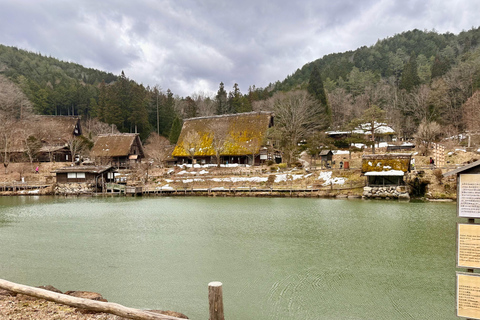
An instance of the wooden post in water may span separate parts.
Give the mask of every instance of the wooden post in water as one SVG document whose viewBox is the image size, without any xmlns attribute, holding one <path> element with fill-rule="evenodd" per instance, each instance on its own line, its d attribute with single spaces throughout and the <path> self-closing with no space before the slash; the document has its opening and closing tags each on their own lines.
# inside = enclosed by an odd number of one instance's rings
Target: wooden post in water
<svg viewBox="0 0 480 320">
<path fill-rule="evenodd" d="M 209 294 L 208 292 L 209 302 L 209 320 L 224 320 L 223 298 L 222 287 L 222 283 L 217 281 L 208 283 Z"/>
</svg>

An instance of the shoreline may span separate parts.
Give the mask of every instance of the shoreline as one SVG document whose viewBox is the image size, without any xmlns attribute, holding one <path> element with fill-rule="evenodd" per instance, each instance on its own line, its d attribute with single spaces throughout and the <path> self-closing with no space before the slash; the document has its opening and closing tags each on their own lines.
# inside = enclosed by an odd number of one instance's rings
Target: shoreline
<svg viewBox="0 0 480 320">
<path fill-rule="evenodd" d="M 41 192 L 41 189 L 34 189 L 33 192 L 26 192 L 0 191 L 0 197 L 19 196 L 44 196 L 67 197 L 165 197 L 245 197 L 268 198 L 313 198 L 336 199 L 349 199 L 397 201 L 455 202 L 456 198 L 413 197 L 409 199 L 401 199 L 385 197 L 364 197 L 361 192 L 340 192 L 350 190 L 348 189 L 320 190 L 316 189 L 258 189 L 254 188 L 250 189 L 225 188 L 221 189 L 216 188 L 208 189 L 184 189 L 156 190 L 152 190 L 143 192 L 127 194 L 120 192 L 75 192 L 67 193 Z"/>
</svg>

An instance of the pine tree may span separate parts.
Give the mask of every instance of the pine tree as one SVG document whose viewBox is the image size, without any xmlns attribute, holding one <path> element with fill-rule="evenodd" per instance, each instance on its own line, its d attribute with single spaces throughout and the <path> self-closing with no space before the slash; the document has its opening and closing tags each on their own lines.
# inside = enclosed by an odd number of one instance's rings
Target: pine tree
<svg viewBox="0 0 480 320">
<path fill-rule="evenodd" d="M 228 113 L 227 98 L 227 93 L 224 88 L 224 84 L 222 81 L 219 86 L 219 90 L 217 91 L 216 100 L 217 107 L 216 108 L 216 114 L 219 115 Z"/>
<path fill-rule="evenodd" d="M 420 84 L 420 79 L 418 75 L 418 71 L 417 66 L 416 57 L 414 53 L 413 52 L 410 56 L 409 60 L 406 64 L 404 68 L 402 76 L 399 87 L 400 89 L 404 89 L 408 92 L 411 92 L 413 88 L 414 88 Z"/>
<path fill-rule="evenodd" d="M 311 72 L 309 81 L 307 87 L 308 92 L 314 99 L 319 105 L 320 109 L 320 113 L 324 119 L 319 119 L 319 122 L 323 122 L 324 126 L 326 127 L 330 126 L 332 114 L 327 98 L 320 72 L 317 66 L 314 65 Z"/>
<path fill-rule="evenodd" d="M 176 144 L 180 135 L 182 128 L 182 122 L 180 118 L 179 117 L 175 117 L 175 118 L 173 121 L 172 126 L 170 130 L 169 139 L 172 144 Z"/>
</svg>

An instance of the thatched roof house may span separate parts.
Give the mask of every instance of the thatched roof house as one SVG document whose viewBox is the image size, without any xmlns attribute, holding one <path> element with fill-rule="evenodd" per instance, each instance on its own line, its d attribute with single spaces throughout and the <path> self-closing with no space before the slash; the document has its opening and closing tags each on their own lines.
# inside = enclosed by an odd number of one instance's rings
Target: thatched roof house
<svg viewBox="0 0 480 320">
<path fill-rule="evenodd" d="M 79 117 L 69 116 L 35 116 L 30 119 L 21 121 L 20 126 L 24 128 L 32 128 L 37 139 L 41 140 L 43 144 L 53 146 L 53 145 L 57 146 L 64 145 L 73 137 L 82 135 L 82 130 Z"/>
<path fill-rule="evenodd" d="M 198 160 L 204 163 L 240 163 L 242 164 L 251 163 L 252 159 L 257 163 L 268 158 L 264 147 L 266 140 L 267 129 L 273 125 L 273 113 L 269 112 L 250 112 L 248 113 L 233 114 L 185 119 L 178 141 L 172 155 L 182 162 L 191 161 L 190 159 Z"/>
<path fill-rule="evenodd" d="M 129 167 L 131 163 L 141 162 L 141 159 L 144 158 L 144 150 L 138 134 L 122 133 L 124 134 L 115 134 L 99 135 L 91 151 L 91 155 L 97 163 L 106 164 L 108 163 L 116 167 Z"/>
<path fill-rule="evenodd" d="M 8 146 L 7 153 L 9 158 L 8 161 L 17 162 L 26 161 L 28 157 L 26 155 L 28 147 L 32 147 L 26 145 L 27 141 L 34 143 L 38 151 L 35 155 L 36 161 L 72 161 L 72 155 L 68 148 L 68 144 L 73 138 L 82 134 L 82 130 L 79 117 L 67 116 L 51 116 L 35 115 L 18 121 L 12 124 L 11 134 L 12 138 L 8 142 Z"/>
</svg>

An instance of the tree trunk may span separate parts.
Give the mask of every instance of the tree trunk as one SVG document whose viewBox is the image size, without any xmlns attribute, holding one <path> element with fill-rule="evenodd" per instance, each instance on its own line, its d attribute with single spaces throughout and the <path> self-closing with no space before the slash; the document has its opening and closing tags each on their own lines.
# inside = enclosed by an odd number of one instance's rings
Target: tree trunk
<svg viewBox="0 0 480 320">
<path fill-rule="evenodd" d="M 18 293 L 27 295 L 75 307 L 94 311 L 114 314 L 125 318 L 143 320 L 179 320 L 179 318 L 126 307 L 115 303 L 111 303 L 79 298 L 42 289 L 18 284 L 1 279 L 0 280 L 0 288 Z"/>
</svg>

